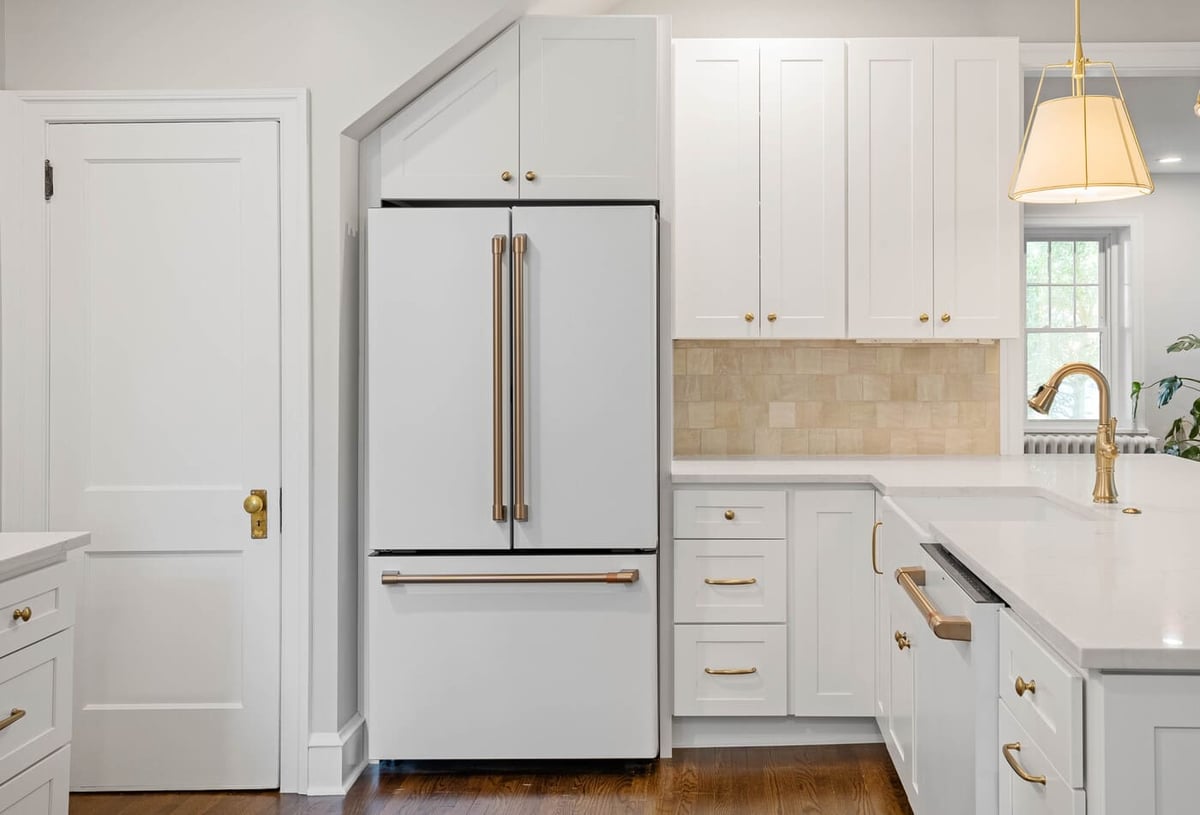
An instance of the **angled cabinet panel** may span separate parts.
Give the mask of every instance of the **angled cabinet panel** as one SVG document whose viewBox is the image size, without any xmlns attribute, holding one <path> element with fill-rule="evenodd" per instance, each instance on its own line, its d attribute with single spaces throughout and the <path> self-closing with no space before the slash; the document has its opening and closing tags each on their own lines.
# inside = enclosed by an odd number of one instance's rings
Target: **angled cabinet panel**
<svg viewBox="0 0 1200 815">
<path fill-rule="evenodd" d="M 514 199 L 518 197 L 519 33 L 515 26 L 495 39 L 397 114 L 381 128 L 382 197 L 386 199 Z"/>
</svg>

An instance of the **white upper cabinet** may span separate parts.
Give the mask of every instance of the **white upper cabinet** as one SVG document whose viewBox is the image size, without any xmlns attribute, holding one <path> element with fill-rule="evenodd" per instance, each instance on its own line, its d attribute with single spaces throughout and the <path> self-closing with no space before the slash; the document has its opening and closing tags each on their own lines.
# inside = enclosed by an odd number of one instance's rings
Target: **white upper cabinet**
<svg viewBox="0 0 1200 815">
<path fill-rule="evenodd" d="M 519 34 L 515 26 L 499 36 L 384 124 L 381 130 L 382 197 L 401 199 L 512 199 L 518 196 L 519 143 Z"/>
<path fill-rule="evenodd" d="M 528 17 L 506 31 L 400 111 L 381 128 L 382 199 L 496 199 L 653 200 L 658 198 L 658 104 L 659 98 L 658 19 L 654 17 Z"/>
<path fill-rule="evenodd" d="M 1020 123 L 1019 46 L 1016 39 L 966 38 L 934 40 L 934 294 L 935 336 L 949 338 L 1002 338 L 1019 336 L 1021 279 L 1020 206 L 1006 197 L 1010 176 L 1019 145 Z"/>
<path fill-rule="evenodd" d="M 758 146 L 759 54 L 757 42 L 730 39 L 678 40 L 674 43 L 675 230 L 674 235 L 675 303 L 674 336 L 696 338 L 758 338 L 759 286 L 759 157 Z"/>
<path fill-rule="evenodd" d="M 928 39 L 850 40 L 848 47 L 848 76 L 849 334 L 855 338 L 914 338 L 934 336 L 931 316 L 933 292 L 933 123 L 932 41 Z"/>
<path fill-rule="evenodd" d="M 845 44 L 842 40 L 762 40 L 760 59 L 760 195 L 760 274 L 761 310 L 766 321 L 760 324 L 762 338 L 840 338 L 846 335 L 845 304 L 846 271 L 845 220 Z"/>
<path fill-rule="evenodd" d="M 658 113 L 657 19 L 652 17 L 528 17 L 520 23 L 520 108 L 521 198 L 646 200 L 658 198 Z"/>
</svg>

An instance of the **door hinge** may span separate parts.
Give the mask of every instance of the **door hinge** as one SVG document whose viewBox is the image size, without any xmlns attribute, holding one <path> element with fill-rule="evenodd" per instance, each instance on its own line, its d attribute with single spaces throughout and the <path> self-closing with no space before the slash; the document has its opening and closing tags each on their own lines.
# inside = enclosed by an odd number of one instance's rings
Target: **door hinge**
<svg viewBox="0 0 1200 815">
<path fill-rule="evenodd" d="M 50 201 L 54 194 L 54 170 L 50 160 L 46 159 L 44 163 L 44 196 L 46 201 Z"/>
</svg>

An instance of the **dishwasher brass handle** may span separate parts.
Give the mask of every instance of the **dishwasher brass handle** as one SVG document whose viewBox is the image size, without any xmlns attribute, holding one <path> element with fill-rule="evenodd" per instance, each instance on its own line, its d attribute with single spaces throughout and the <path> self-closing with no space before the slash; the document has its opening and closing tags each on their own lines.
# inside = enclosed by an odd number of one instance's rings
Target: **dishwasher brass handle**
<svg viewBox="0 0 1200 815">
<path fill-rule="evenodd" d="M 757 667 L 739 668 L 712 668 L 706 667 L 704 670 L 706 674 L 717 676 L 732 676 L 749 675 L 757 673 Z"/>
<path fill-rule="evenodd" d="M 1013 753 L 1021 751 L 1021 746 L 1020 742 L 1003 744 L 1002 751 L 1004 757 L 1009 765 L 1019 778 L 1027 782 L 1034 784 L 1046 785 L 1046 777 L 1043 775 L 1032 775 L 1023 768 Z"/>
<path fill-rule="evenodd" d="M 722 586 L 753 585 L 757 583 L 757 579 L 753 577 L 748 578 L 705 578 L 704 583 L 709 585 Z"/>
<path fill-rule="evenodd" d="M 1014 687 L 1016 693 L 1020 698 L 1027 692 L 1035 695 L 1037 688 L 1036 680 L 1031 680 L 1027 681 L 1018 675 L 1015 680 Z"/>
<path fill-rule="evenodd" d="M 26 715 L 26 711 L 18 708 L 12 708 L 9 716 L 1 720 L 0 721 L 0 731 L 2 731 L 14 724 Z"/>
<path fill-rule="evenodd" d="M 877 554 L 877 546 L 878 532 L 883 523 L 882 521 L 876 521 L 873 526 L 871 538 L 871 557 L 873 572 L 877 575 L 884 575 L 883 571 L 879 568 Z"/>
<path fill-rule="evenodd" d="M 971 642 L 972 635 L 971 622 L 968 618 L 942 615 L 920 588 L 925 585 L 926 575 L 925 569 L 921 567 L 901 567 L 895 572 L 896 580 L 904 589 L 913 602 L 921 612 L 933 633 L 940 639 Z"/>
<path fill-rule="evenodd" d="M 23 608 L 14 609 L 12 613 L 12 619 L 15 621 L 28 622 L 32 616 L 32 611 L 30 607 L 25 607 Z"/>
<path fill-rule="evenodd" d="M 405 574 L 395 571 L 384 571 L 381 576 L 381 585 L 473 584 L 549 584 L 558 583 L 579 584 L 583 583 L 632 584 L 639 581 L 641 572 L 637 569 L 629 569 L 615 572 L 571 573 L 499 573 L 435 574 Z"/>
</svg>

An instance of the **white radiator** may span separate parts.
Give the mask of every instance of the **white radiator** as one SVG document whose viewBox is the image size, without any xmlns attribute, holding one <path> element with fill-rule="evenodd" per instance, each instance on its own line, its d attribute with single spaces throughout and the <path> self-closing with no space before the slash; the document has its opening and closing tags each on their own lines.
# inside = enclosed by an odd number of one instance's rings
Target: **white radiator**
<svg viewBox="0 0 1200 815">
<path fill-rule="evenodd" d="M 1055 454 L 1092 453 L 1095 449 L 1095 434 L 1025 434 L 1024 448 L 1025 454 Z M 1117 435 L 1115 440 L 1121 454 L 1136 453 L 1157 453 L 1159 439 L 1149 435 Z"/>
</svg>

